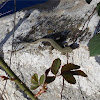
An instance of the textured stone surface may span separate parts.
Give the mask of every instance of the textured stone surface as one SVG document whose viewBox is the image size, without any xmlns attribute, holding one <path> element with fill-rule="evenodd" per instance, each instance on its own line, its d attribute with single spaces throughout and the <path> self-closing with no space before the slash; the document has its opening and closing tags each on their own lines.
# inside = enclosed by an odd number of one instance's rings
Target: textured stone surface
<svg viewBox="0 0 100 100">
<path fill-rule="evenodd" d="M 0 0 L 0 4 L 1 4 L 7 0 Z"/>
<path fill-rule="evenodd" d="M 75 77 L 77 81 L 78 82 L 74 85 L 70 85 L 69 83 L 65 82 L 65 87 L 63 93 L 63 100 L 99 100 L 100 96 L 100 79 L 99 81 L 100 73 L 100 67 L 98 63 L 96 62 L 95 57 L 89 57 L 89 52 L 87 46 L 87 44 L 94 32 L 95 27 L 97 24 L 99 20 L 99 18 L 96 13 L 94 14 L 89 23 L 87 29 L 85 29 L 87 25 L 85 25 L 84 31 L 80 32 L 79 30 L 83 28 L 82 27 L 84 23 L 92 12 L 99 0 L 95 0 L 91 2 L 91 5 L 86 4 L 84 0 L 63 0 L 59 1 L 59 0 L 55 8 L 52 4 L 52 9 L 46 10 L 48 9 L 42 9 L 42 10 L 36 6 L 31 10 L 26 10 L 18 12 L 17 11 L 16 18 L 16 25 L 14 37 L 15 41 L 23 40 L 26 36 L 26 39 L 30 40 L 31 39 L 37 39 L 42 37 L 48 34 L 65 30 L 67 29 L 71 31 L 71 32 L 67 38 L 68 44 L 73 43 L 74 39 L 75 40 L 80 44 L 80 47 L 69 54 L 68 62 L 70 63 L 70 62 L 78 65 L 82 67 L 81 68 L 88 76 L 87 78 L 81 77 Z M 30 44 L 28 47 L 27 44 L 14 44 L 14 50 L 19 50 L 12 53 L 12 57 L 11 55 L 12 47 L 12 37 L 14 24 L 13 23 L 14 17 L 15 16 L 11 15 L 0 19 L 0 46 L 3 50 L 4 55 L 3 55 L 5 60 L 7 63 L 20 79 L 26 84 L 29 88 L 31 83 L 30 80 L 31 76 L 35 73 L 37 73 L 40 75 L 44 73 L 46 69 L 50 67 L 54 59 L 59 58 L 61 59 L 63 65 L 67 63 L 67 56 L 62 54 L 58 51 L 54 49 L 52 49 L 50 45 L 44 45 L 41 43 L 34 44 L 36 45 Z M 6 81 L 2 81 L 2 79 L 0 79 L 0 93 L 4 99 L 5 100 L 29 100 L 31 99 L 27 98 L 25 94 L 12 82 L 8 80 L 5 89 L 4 88 Z M 51 100 L 51 96 L 53 100 L 61 100 L 60 95 L 60 94 L 62 87 L 62 77 L 57 77 L 57 79 L 52 83 L 48 85 L 48 89 L 46 93 L 45 93 L 38 98 L 41 100 Z M 7 75 L 4 71 L 0 70 L 0 75 Z M 34 93 L 38 93 L 38 90 L 35 90 Z M 46 4 L 42 4 L 41 7 Z M 10 62 L 10 57 L 11 59 L 11 65 Z M 58 0 L 54 0 L 54 2 L 57 1 Z M 26 47 L 23 49 L 21 48 Z M 2 93 L 3 90 L 3 95 Z"/>
</svg>

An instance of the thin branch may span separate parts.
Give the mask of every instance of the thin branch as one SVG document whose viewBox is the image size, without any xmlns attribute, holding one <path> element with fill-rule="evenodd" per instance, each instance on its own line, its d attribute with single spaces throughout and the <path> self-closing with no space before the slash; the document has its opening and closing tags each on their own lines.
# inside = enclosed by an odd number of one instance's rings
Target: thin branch
<svg viewBox="0 0 100 100">
<path fill-rule="evenodd" d="M 7 0 L 1 5 L 0 9 L 2 9 L 6 4 L 9 0 Z"/>
<path fill-rule="evenodd" d="M 6 12 L 2 14 L 1 12 L 0 15 L 0 16 L 4 15 L 13 11 L 14 10 L 9 10 L 11 11 Z"/>
<path fill-rule="evenodd" d="M 64 77 L 63 79 L 63 84 L 61 92 L 61 100 L 62 100 L 62 95 L 64 88 Z"/>
<path fill-rule="evenodd" d="M 96 6 L 89 17 L 88 15 L 88 18 L 85 22 L 82 28 L 82 31 L 84 29 L 86 22 L 90 21 L 90 19 L 93 15 L 96 10 Z"/>
<path fill-rule="evenodd" d="M 1 56 L 0 59 L 0 65 L 12 79 L 16 79 L 14 80 L 13 80 L 20 88 L 20 89 L 26 93 L 32 100 L 38 100 L 35 96 L 24 83 L 20 80 L 10 68 L 5 62 Z"/>
</svg>

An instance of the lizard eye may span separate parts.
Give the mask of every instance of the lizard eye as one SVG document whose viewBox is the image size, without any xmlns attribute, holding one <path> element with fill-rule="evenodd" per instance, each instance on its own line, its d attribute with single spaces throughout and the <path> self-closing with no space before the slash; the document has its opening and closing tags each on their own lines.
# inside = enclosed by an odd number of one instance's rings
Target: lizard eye
<svg viewBox="0 0 100 100">
<path fill-rule="evenodd" d="M 68 47 L 67 41 L 64 45 L 64 47 Z"/>
</svg>

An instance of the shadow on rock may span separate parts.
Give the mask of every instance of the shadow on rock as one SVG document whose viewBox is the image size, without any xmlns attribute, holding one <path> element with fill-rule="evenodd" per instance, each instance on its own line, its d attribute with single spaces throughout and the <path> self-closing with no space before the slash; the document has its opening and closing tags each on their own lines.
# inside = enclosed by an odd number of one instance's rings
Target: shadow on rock
<svg viewBox="0 0 100 100">
<path fill-rule="evenodd" d="M 96 62 L 100 65 L 100 56 L 96 56 L 95 58 Z"/>
<path fill-rule="evenodd" d="M 41 11 L 44 11 L 42 10 L 47 11 L 48 11 L 52 10 L 58 6 L 61 0 L 48 0 L 47 2 L 40 4 L 38 4 L 34 6 L 23 9 L 24 10 L 37 9 Z"/>
</svg>

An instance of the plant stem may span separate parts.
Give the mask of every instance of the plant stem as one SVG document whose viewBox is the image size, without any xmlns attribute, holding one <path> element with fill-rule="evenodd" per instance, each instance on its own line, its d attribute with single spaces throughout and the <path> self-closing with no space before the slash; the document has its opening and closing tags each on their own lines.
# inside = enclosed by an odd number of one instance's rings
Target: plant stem
<svg viewBox="0 0 100 100">
<path fill-rule="evenodd" d="M 39 99 L 35 98 L 35 96 L 24 83 L 20 80 L 10 68 L 5 62 L 1 56 L 0 58 L 0 65 L 6 72 L 10 77 L 14 79 L 14 81 L 20 88 L 22 90 L 33 100 L 37 100 Z"/>
</svg>

